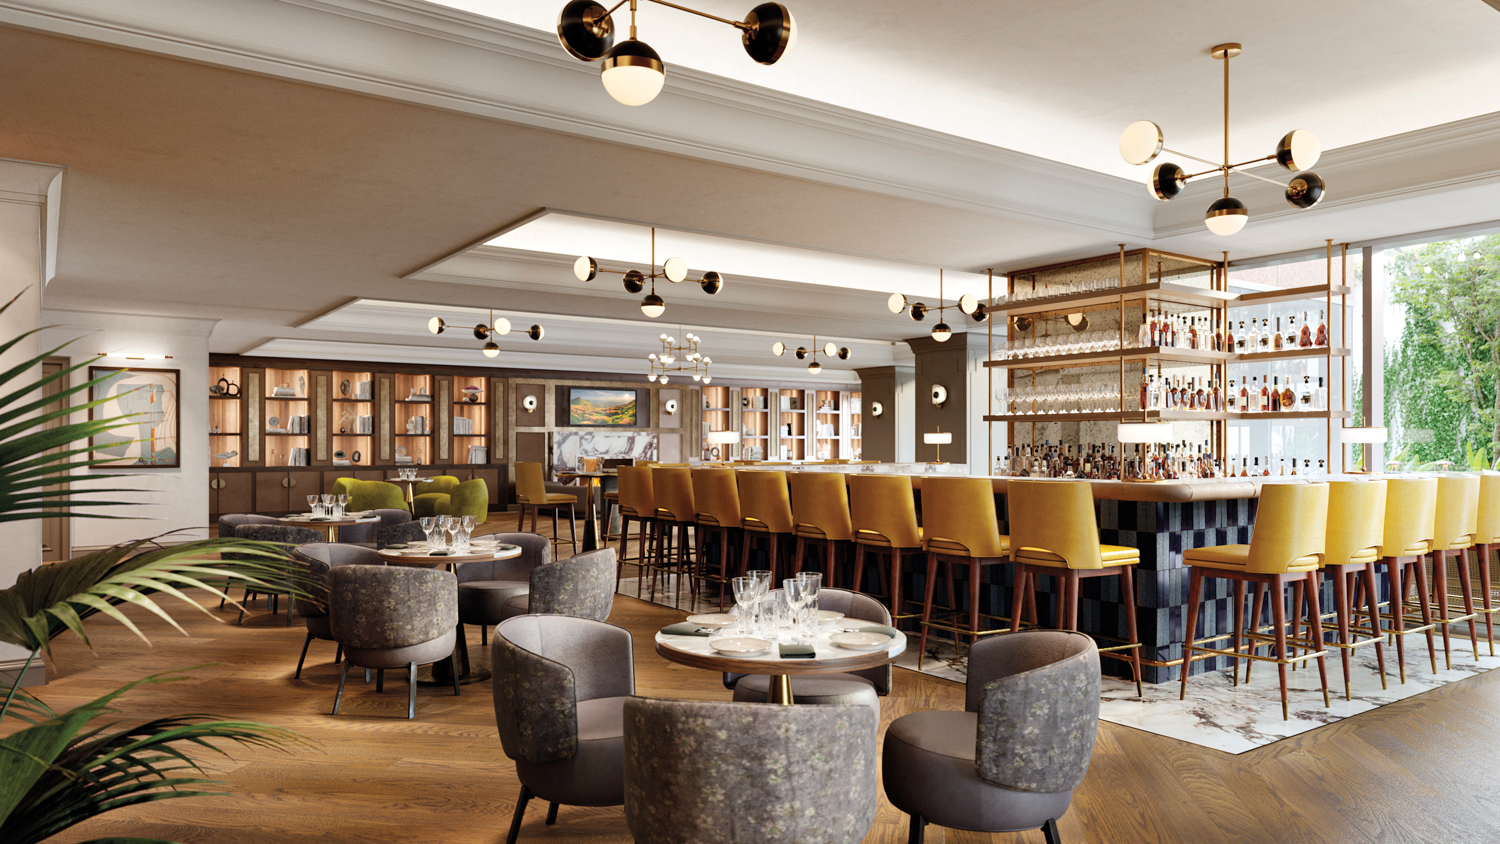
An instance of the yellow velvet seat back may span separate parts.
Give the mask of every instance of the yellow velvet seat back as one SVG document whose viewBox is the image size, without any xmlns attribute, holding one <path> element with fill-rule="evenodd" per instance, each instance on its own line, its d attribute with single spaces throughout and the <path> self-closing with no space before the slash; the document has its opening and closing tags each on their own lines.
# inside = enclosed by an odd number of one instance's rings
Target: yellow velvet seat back
<svg viewBox="0 0 1500 844">
<path fill-rule="evenodd" d="M 1105 566 L 1104 548 L 1100 543 L 1091 484 L 1013 480 L 1006 484 L 1012 554 L 1017 561 L 1049 563 L 1061 560 L 1071 569 L 1099 569 Z M 1109 546 L 1115 551 L 1110 562 L 1117 565 L 1124 561 L 1139 562 L 1139 550 Z"/>
<path fill-rule="evenodd" d="M 1450 475 L 1439 478 L 1435 509 L 1434 550 L 1453 550 L 1471 547 L 1475 540 L 1481 480 L 1477 474 Z"/>
<path fill-rule="evenodd" d="M 519 502 L 540 504 L 546 502 L 546 491 L 542 463 L 519 462 L 515 464 L 517 497 Z"/>
<path fill-rule="evenodd" d="M 848 477 L 851 524 L 854 531 L 854 539 L 858 544 L 896 548 L 916 548 L 921 546 L 922 532 L 918 525 L 912 483 L 908 476 L 892 475 L 854 474 Z"/>
<path fill-rule="evenodd" d="M 672 521 L 687 522 L 695 521 L 697 512 L 695 504 L 690 468 L 684 467 L 665 467 L 659 464 L 651 467 L 652 479 L 656 508 L 655 513 L 658 518 Z"/>
<path fill-rule="evenodd" d="M 647 465 L 617 467 L 618 503 L 623 514 L 639 518 L 654 518 L 656 509 L 651 467 Z"/>
<path fill-rule="evenodd" d="M 692 485 L 696 508 L 696 519 L 700 524 L 730 527 L 739 527 L 742 516 L 737 484 L 734 470 L 725 468 L 696 468 L 691 470 Z"/>
<path fill-rule="evenodd" d="M 787 477 L 784 471 L 742 470 L 736 473 L 742 513 L 741 526 L 751 531 L 776 533 L 792 533 L 793 525 Z"/>
<path fill-rule="evenodd" d="M 1262 487 L 1246 568 L 1251 573 L 1277 574 L 1286 572 L 1303 558 L 1315 557 L 1321 564 L 1326 544 L 1330 486 L 1326 483 L 1310 484 L 1267 484 Z"/>
<path fill-rule="evenodd" d="M 1476 543 L 1489 544 L 1500 543 L 1500 473 L 1487 473 L 1481 476 L 1476 525 Z"/>
<path fill-rule="evenodd" d="M 1329 497 L 1324 562 L 1324 566 L 1368 563 L 1378 559 L 1383 539 L 1388 487 L 1387 480 L 1369 481 L 1342 481 L 1329 483 Z"/>
<path fill-rule="evenodd" d="M 1381 552 L 1381 557 L 1400 557 L 1427 553 L 1431 549 L 1435 531 L 1435 517 L 1438 482 L 1437 478 L 1404 478 L 1388 480 L 1387 498 Z"/>
<path fill-rule="evenodd" d="M 993 487 L 988 478 L 926 477 L 922 484 L 924 550 L 941 554 L 979 558 L 1009 557 L 1009 538 L 999 534 Z"/>
<path fill-rule="evenodd" d="M 803 537 L 836 541 L 850 541 L 853 536 L 846 481 L 843 473 L 823 472 L 793 472 L 788 477 L 794 529 L 792 533 Z"/>
</svg>

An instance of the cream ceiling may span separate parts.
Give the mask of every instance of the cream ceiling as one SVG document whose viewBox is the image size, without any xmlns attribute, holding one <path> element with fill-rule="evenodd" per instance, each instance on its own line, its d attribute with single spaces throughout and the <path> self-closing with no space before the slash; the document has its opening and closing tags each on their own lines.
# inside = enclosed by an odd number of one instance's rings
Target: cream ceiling
<svg viewBox="0 0 1500 844">
<path fill-rule="evenodd" d="M 501 4 L 496 20 L 411 0 L 138 0 L 127 8 L 105 0 L 0 0 L 0 33 L 0 156 L 66 165 L 59 273 L 46 292 L 49 307 L 223 318 L 211 346 L 222 352 L 319 348 L 350 355 L 384 347 L 416 359 L 430 342 L 376 325 L 315 319 L 359 299 L 514 311 L 611 322 L 632 338 L 656 333 L 618 284 L 579 288 L 568 267 L 590 244 L 527 249 L 475 245 L 544 209 L 744 244 L 928 271 L 1014 268 L 1152 243 L 1209 256 L 1228 246 L 1237 258 L 1318 246 L 1323 236 L 1354 240 L 1500 218 L 1500 95 L 1475 77 L 1493 73 L 1493 51 L 1471 46 L 1498 33 L 1500 14 L 1476 0 L 1438 5 L 1302 3 L 1279 17 L 1256 4 L 991 4 L 995 28 L 966 43 L 960 3 L 862 3 L 869 20 L 848 21 L 848 4 L 799 5 L 799 62 L 767 69 L 749 64 L 723 26 L 698 31 L 658 6 L 644 34 L 672 66 L 666 93 L 641 110 L 616 105 L 602 92 L 595 69 L 567 59 L 548 32 L 556 4 L 539 0 Z M 1201 232 L 1202 189 L 1162 206 L 1110 164 L 1122 123 L 1149 114 L 1190 152 L 1213 143 L 1218 105 L 1213 63 L 1195 51 L 1228 37 L 1242 41 L 1243 143 L 1256 152 L 1294 125 L 1315 129 L 1334 149 L 1320 166 L 1333 197 L 1313 213 L 1291 214 L 1272 189 L 1245 188 L 1253 222 L 1228 241 Z M 880 285 L 749 274 L 712 299 L 685 285 L 667 292 L 670 319 L 700 333 L 774 325 L 792 335 L 830 334 L 888 344 L 924 331 L 886 311 Z M 567 358 L 642 357 L 636 338 Z M 567 330 L 536 346 L 568 355 Z M 1142 47 L 1147 29 L 1172 42 Z M 850 44 L 885 57 L 854 60 Z"/>
</svg>

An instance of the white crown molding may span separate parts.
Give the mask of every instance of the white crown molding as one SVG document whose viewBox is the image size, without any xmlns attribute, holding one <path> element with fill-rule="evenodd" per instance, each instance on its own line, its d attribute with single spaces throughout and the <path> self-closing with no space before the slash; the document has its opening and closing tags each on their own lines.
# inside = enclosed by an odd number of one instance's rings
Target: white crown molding
<svg viewBox="0 0 1500 844">
<path fill-rule="evenodd" d="M 1127 180 L 675 66 L 663 93 L 649 108 L 621 113 L 602 93 L 594 67 L 567 58 L 552 35 L 457 10 L 403 0 L 0 0 L 0 23 L 257 73 L 409 102 L 992 215 L 1037 222 L 1113 240 L 1149 240 L 1153 204 Z"/>
</svg>

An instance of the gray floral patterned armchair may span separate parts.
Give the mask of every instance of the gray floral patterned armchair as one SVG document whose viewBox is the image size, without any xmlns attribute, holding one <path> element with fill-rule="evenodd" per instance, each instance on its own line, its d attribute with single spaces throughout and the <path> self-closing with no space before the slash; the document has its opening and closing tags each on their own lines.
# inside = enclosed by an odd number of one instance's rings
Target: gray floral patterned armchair
<svg viewBox="0 0 1500 844">
<path fill-rule="evenodd" d="M 566 615 L 606 622 L 612 609 L 615 592 L 616 552 L 612 547 L 607 547 L 536 567 L 530 572 L 530 591 L 512 597 L 505 602 L 502 613 L 506 619 L 531 613 Z"/>
<path fill-rule="evenodd" d="M 407 719 L 415 717 L 416 666 L 453 658 L 456 639 L 457 613 L 456 578 L 448 571 L 394 566 L 344 565 L 332 568 L 329 573 L 329 608 L 333 638 L 343 648 L 344 660 L 332 714 L 338 714 L 350 665 L 382 670 L 377 680 L 377 692 L 383 690 L 383 668 L 406 668 L 409 685 Z M 459 695 L 458 672 L 454 664 L 453 687 L 455 696 Z"/>
</svg>

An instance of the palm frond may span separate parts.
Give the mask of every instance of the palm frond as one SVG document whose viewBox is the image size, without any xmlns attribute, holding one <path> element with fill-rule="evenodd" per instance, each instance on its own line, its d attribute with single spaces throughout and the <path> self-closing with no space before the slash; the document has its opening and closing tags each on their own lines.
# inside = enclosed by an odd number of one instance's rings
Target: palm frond
<svg viewBox="0 0 1500 844">
<path fill-rule="evenodd" d="M 216 720 L 209 714 L 183 714 L 157 718 L 118 729 L 113 725 L 84 730 L 89 721 L 108 711 L 111 701 L 139 685 L 184 679 L 182 672 L 171 672 L 132 683 L 101 698 L 0 741 L 0 776 L 0 799 L 0 839 L 10 844 L 34 844 L 93 816 L 119 808 L 159 800 L 221 793 L 206 787 L 223 785 L 220 781 L 201 776 L 202 769 L 187 753 L 195 748 L 228 755 L 221 743 L 282 750 L 309 743 L 286 729 L 248 721 Z"/>
</svg>

